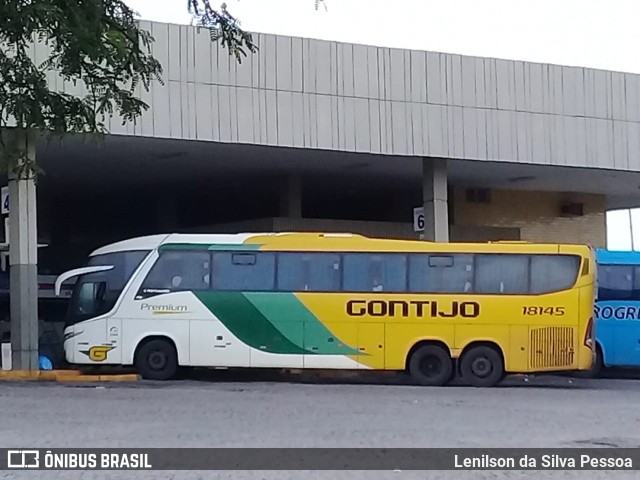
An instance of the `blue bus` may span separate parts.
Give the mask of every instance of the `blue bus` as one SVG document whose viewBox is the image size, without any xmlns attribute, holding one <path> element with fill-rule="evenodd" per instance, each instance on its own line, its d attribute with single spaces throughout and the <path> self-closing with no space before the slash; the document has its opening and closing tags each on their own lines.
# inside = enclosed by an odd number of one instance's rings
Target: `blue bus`
<svg viewBox="0 0 640 480">
<path fill-rule="evenodd" d="M 598 266 L 598 287 L 597 302 L 595 307 L 597 356 L 592 374 L 597 375 L 604 367 L 640 367 L 640 252 L 631 252 L 600 250 L 596 250 L 596 255 Z"/>
</svg>

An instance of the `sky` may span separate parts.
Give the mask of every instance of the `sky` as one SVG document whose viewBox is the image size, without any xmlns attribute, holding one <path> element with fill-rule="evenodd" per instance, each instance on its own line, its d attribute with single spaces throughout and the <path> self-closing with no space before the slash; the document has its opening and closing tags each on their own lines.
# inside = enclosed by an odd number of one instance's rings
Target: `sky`
<svg viewBox="0 0 640 480">
<path fill-rule="evenodd" d="M 228 10 L 240 20 L 243 28 L 250 31 L 399 48 L 406 48 L 469 55 L 510 59 L 640 73 L 640 0 L 325 0 L 327 9 L 314 10 L 314 0 L 227 0 Z M 607 248 L 620 250 L 640 249 L 640 210 L 607 213 Z M 143 19 L 170 23 L 189 24 L 191 19 L 187 11 L 187 0 L 125 0 Z M 218 6 L 223 0 L 211 0 L 212 6 Z M 633 243 L 631 238 L 630 217 L 633 222 Z"/>
</svg>

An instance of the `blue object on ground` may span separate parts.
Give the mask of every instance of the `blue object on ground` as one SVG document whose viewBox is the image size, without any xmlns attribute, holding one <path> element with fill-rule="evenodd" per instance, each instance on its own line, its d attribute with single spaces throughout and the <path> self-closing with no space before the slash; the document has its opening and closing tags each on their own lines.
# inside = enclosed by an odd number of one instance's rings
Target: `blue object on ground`
<svg viewBox="0 0 640 480">
<path fill-rule="evenodd" d="M 39 369 L 42 370 L 51 370 L 53 369 L 53 365 L 51 361 L 47 356 L 41 355 L 39 357 Z"/>
</svg>

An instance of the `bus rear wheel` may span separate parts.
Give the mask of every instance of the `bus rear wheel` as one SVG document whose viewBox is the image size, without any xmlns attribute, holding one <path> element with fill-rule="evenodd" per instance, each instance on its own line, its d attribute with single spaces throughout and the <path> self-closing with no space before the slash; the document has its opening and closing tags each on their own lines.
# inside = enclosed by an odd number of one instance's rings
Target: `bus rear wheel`
<svg viewBox="0 0 640 480">
<path fill-rule="evenodd" d="M 436 345 L 426 345 L 418 348 L 412 355 L 409 364 L 409 372 L 413 380 L 420 385 L 429 386 L 440 386 L 444 385 L 450 381 L 453 375 L 453 367 L 451 358 L 449 354 L 443 347 Z"/>
<path fill-rule="evenodd" d="M 602 348 L 598 345 L 597 347 L 592 370 L 592 378 L 597 378 L 602 376 L 604 368 L 604 362 Z"/>
<path fill-rule="evenodd" d="M 604 367 L 603 355 L 602 350 L 599 343 L 596 348 L 595 356 L 593 365 L 591 370 L 583 371 L 579 372 L 577 376 L 581 378 L 594 379 L 601 377 L 603 373 Z"/>
<path fill-rule="evenodd" d="M 136 367 L 141 376 L 145 379 L 156 380 L 169 380 L 175 376 L 177 369 L 177 354 L 174 346 L 169 341 L 160 339 L 154 339 L 143 344 L 139 349 L 136 355 L 135 362 Z"/>
<path fill-rule="evenodd" d="M 463 380 L 472 386 L 477 387 L 490 387 L 495 385 L 502 381 L 505 375 L 504 363 L 500 354 L 493 348 L 486 346 L 475 346 L 463 354 L 460 368 Z"/>
</svg>

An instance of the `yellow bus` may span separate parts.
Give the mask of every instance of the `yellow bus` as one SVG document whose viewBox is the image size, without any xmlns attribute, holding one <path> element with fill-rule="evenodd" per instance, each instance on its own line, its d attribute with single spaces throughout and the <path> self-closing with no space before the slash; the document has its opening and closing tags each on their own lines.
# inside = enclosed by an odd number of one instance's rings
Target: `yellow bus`
<svg viewBox="0 0 640 480">
<path fill-rule="evenodd" d="M 407 370 L 416 383 L 431 386 L 447 385 L 458 372 L 472 386 L 493 386 L 510 373 L 590 370 L 594 355 L 593 318 L 596 269 L 593 250 L 587 246 L 509 242 L 463 244 L 374 239 L 352 234 L 282 233 L 272 234 L 200 235 L 170 234 L 136 238 L 104 247 L 92 253 L 87 266 L 61 275 L 56 282 L 57 292 L 65 280 L 77 276 L 65 328 L 65 354 L 69 363 L 135 365 L 145 379 L 171 379 L 179 366 L 320 369 Z"/>
</svg>

